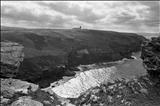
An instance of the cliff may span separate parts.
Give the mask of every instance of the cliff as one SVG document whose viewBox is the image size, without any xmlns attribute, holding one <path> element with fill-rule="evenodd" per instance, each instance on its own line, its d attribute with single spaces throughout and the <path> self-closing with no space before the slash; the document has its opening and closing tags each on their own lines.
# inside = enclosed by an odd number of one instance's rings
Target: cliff
<svg viewBox="0 0 160 106">
<path fill-rule="evenodd" d="M 154 37 L 149 41 L 144 43 L 142 49 L 142 53 L 141 57 L 143 60 L 144 66 L 149 74 L 154 77 L 159 77 L 160 80 L 160 37 Z"/>
<path fill-rule="evenodd" d="M 88 64 L 104 62 L 120 60 L 124 58 L 130 58 L 132 52 L 139 51 L 142 41 L 146 39 L 139 35 L 132 33 L 115 32 L 111 31 L 92 30 L 88 30 L 84 29 L 80 30 L 64 29 L 22 29 L 10 28 L 5 30 L 2 29 L 1 34 L 1 40 L 8 40 L 14 42 L 21 43 L 24 47 L 24 60 L 21 65 L 19 69 L 20 69 L 20 73 L 19 78 L 33 82 L 39 83 L 41 79 L 53 78 L 52 82 L 56 80 L 61 78 L 65 75 L 74 75 L 75 73 L 71 71 L 71 67 L 75 67 L 81 64 Z M 63 71 L 67 69 L 69 71 Z M 50 76 L 54 74 L 55 76 Z"/>
<path fill-rule="evenodd" d="M 1 42 L 1 70 L 0 75 L 6 77 L 13 77 L 18 73 L 18 69 L 20 65 L 21 61 L 22 62 L 24 57 L 23 50 L 24 47 L 20 44 L 14 42 L 10 42 L 6 41 L 8 42 Z"/>
<path fill-rule="evenodd" d="M 39 86 L 32 83 L 30 83 L 26 81 L 22 81 L 18 79 L 14 79 L 12 78 L 16 78 L 19 73 L 19 69 L 20 65 L 22 62 L 24 57 L 24 53 L 23 52 L 24 46 L 18 43 L 14 42 L 6 41 L 2 41 L 1 44 L 1 66 L 0 77 L 1 75 L 0 83 L 1 81 L 0 85 L 1 89 L 0 87 L 1 100 L 0 105 L 4 106 L 8 105 L 7 106 L 13 101 L 16 94 L 17 93 L 27 94 L 31 91 L 36 91 L 39 87 Z M 15 106 L 14 104 L 13 106 Z"/>
</svg>

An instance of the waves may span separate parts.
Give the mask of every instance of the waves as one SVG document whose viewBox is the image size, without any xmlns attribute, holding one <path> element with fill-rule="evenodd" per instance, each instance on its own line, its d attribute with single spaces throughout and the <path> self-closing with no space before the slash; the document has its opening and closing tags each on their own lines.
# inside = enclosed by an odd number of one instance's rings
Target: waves
<svg viewBox="0 0 160 106">
<path fill-rule="evenodd" d="M 58 96 L 66 98 L 77 98 L 82 94 L 88 90 L 92 88 L 100 85 L 104 83 L 105 84 L 115 79 L 120 78 L 126 78 L 131 77 L 132 79 L 132 75 L 140 75 L 146 71 L 142 69 L 142 63 L 139 57 L 139 55 L 134 55 L 133 54 L 132 59 L 127 59 L 125 58 L 121 60 L 113 62 L 103 63 L 98 64 L 82 65 L 79 66 L 80 72 L 76 72 L 76 75 L 70 79 L 67 79 L 69 80 L 63 82 L 63 80 L 59 82 L 60 84 L 55 85 L 57 86 L 52 86 L 55 84 L 51 84 L 52 87 L 51 87 L 51 91 L 57 94 Z"/>
<path fill-rule="evenodd" d="M 110 68 L 106 68 L 94 69 L 79 73 L 79 74 L 67 82 L 63 84 L 56 87 L 52 88 L 52 91 L 56 93 L 58 96 L 66 98 L 76 98 L 78 97 L 83 93 L 89 89 L 93 87 L 99 86 L 99 85 L 108 81 L 111 79 L 111 75 L 113 75 L 116 69 L 115 67 L 108 67 Z"/>
</svg>

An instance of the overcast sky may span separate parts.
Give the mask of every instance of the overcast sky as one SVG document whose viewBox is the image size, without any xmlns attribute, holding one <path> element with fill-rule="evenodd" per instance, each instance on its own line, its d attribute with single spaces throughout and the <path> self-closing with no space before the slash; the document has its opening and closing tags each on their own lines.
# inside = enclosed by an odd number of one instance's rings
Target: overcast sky
<svg viewBox="0 0 160 106">
<path fill-rule="evenodd" d="M 43 1 L 8 1 L 1 1 L 1 25 L 10 26 L 22 27 L 37 28 L 65 28 L 69 29 L 70 28 L 82 26 L 82 28 L 92 29 L 111 30 L 117 31 L 138 32 L 159 32 L 160 22 L 160 2 L 156 1 L 149 2 L 139 1 L 118 1 L 120 2 L 114 1 L 59 1 L 49 1 L 51 2 Z"/>
</svg>

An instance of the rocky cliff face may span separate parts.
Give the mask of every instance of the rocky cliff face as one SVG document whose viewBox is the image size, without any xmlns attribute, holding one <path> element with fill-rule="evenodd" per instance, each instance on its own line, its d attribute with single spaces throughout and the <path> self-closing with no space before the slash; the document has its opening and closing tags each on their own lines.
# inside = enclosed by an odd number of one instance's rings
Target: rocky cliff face
<svg viewBox="0 0 160 106">
<path fill-rule="evenodd" d="M 1 68 L 0 75 L 1 77 L 0 82 L 1 86 L 0 90 L 1 96 L 1 100 L 0 105 L 5 106 L 11 105 L 12 102 L 15 101 L 15 97 L 18 97 L 15 95 L 19 95 L 19 93 L 23 95 L 25 95 L 29 93 L 30 92 L 36 92 L 39 87 L 39 86 L 32 83 L 30 83 L 26 81 L 22 81 L 18 79 L 13 79 L 13 77 L 15 78 L 19 72 L 19 68 L 22 61 L 23 61 L 24 55 L 23 51 L 24 47 L 20 44 L 13 42 L 8 41 L 4 41 L 2 42 L 1 43 Z M 12 106 L 25 105 L 27 104 L 24 102 L 21 104 L 17 104 L 21 101 L 22 103 L 22 100 L 20 100 L 18 101 L 13 103 Z M 35 101 L 31 100 L 28 102 L 32 102 L 31 105 Z M 36 105 L 39 106 L 39 105 L 40 104 Z M 36 101 L 35 103 L 37 103 Z"/>
<path fill-rule="evenodd" d="M 142 49 L 142 53 L 141 57 L 143 60 L 144 65 L 149 74 L 154 77 L 158 77 L 160 80 L 160 37 L 154 37 L 149 41 L 144 43 Z"/>
<path fill-rule="evenodd" d="M 6 78 L 6 77 L 8 78 L 12 77 L 27 81 L 39 83 L 39 79 L 43 79 L 42 85 L 40 82 L 40 85 L 49 86 L 50 83 L 54 82 L 54 81 L 62 78 L 62 76 L 67 75 L 75 75 L 75 73 L 73 72 L 68 72 L 66 68 L 60 67 L 55 67 L 54 65 L 48 69 L 47 65 L 50 65 L 55 63 L 53 62 L 59 59 L 53 57 L 47 56 L 49 57 L 42 57 L 44 56 L 38 58 L 38 57 L 30 59 L 24 59 L 24 51 L 25 47 L 22 45 L 18 43 L 9 41 L 2 41 L 1 44 L 1 67 L 0 76 Z M 42 70 L 44 71 L 41 71 Z M 48 80 L 50 81 L 47 81 Z"/>
<path fill-rule="evenodd" d="M 23 60 L 24 56 L 23 51 L 23 46 L 19 44 L 14 42 L 10 42 L 6 41 L 7 42 L 1 42 L 1 70 L 0 75 L 6 77 L 13 77 L 18 73 L 18 69 L 20 65 L 20 64 Z"/>
</svg>

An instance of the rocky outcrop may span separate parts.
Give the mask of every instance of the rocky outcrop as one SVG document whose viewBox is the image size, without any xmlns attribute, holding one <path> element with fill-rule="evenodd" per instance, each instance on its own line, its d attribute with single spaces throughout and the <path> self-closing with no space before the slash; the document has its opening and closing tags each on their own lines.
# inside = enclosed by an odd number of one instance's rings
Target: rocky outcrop
<svg viewBox="0 0 160 106">
<path fill-rule="evenodd" d="M 53 92 L 57 94 L 58 96 L 66 98 L 76 98 L 78 97 L 89 89 L 100 85 L 100 84 L 105 83 L 112 79 L 111 77 L 116 69 L 114 68 L 116 67 L 110 67 L 108 68 L 94 69 L 79 73 L 75 78 L 73 78 L 65 83 L 56 87 L 51 88 Z"/>
<path fill-rule="evenodd" d="M 25 81 L 22 81 L 17 79 L 13 79 L 9 78 L 11 79 L 1 79 L 1 95 L 0 106 L 44 106 L 64 106 L 61 104 L 64 104 L 64 100 L 62 103 L 57 96 L 54 94 L 50 94 L 47 92 L 38 88 L 38 85 L 32 84 L 34 83 L 29 83 Z M 64 105 L 67 106 L 72 106 L 70 105 Z"/>
<path fill-rule="evenodd" d="M 5 41 L 7 42 L 1 42 L 1 70 L 0 75 L 6 77 L 13 77 L 18 73 L 18 69 L 20 65 L 20 64 L 23 60 L 24 56 L 23 51 L 23 46 L 17 43 L 13 42 Z"/>
<path fill-rule="evenodd" d="M 8 98 L 12 98 L 15 93 L 20 92 L 24 94 L 28 94 L 30 91 L 35 92 L 39 87 L 39 86 L 32 83 L 31 83 L 24 81 L 23 81 L 16 79 L 8 78 L 10 79 L 1 79 L 1 92 L 2 96 Z"/>
<path fill-rule="evenodd" d="M 34 92 L 38 90 L 39 86 L 32 83 L 31 83 L 24 81 L 23 81 L 16 79 L 8 78 L 10 79 L 2 79 L 2 77 L 0 83 L 1 81 L 1 105 L 3 106 L 3 105 L 5 106 L 13 101 L 15 101 L 15 99 L 17 96 L 21 96 L 29 94 L 30 92 Z"/>
<path fill-rule="evenodd" d="M 152 39 L 148 41 L 143 44 L 141 57 L 143 60 L 144 66 L 150 75 L 154 77 L 158 77 L 160 80 L 160 37 L 156 37 L 152 38 Z"/>
<path fill-rule="evenodd" d="M 106 85 L 102 85 L 89 90 L 82 95 L 78 98 L 74 98 L 70 99 L 72 101 L 70 102 L 74 104 L 77 106 L 159 106 L 160 104 L 160 98 L 159 93 L 160 89 L 157 87 L 156 89 L 154 86 L 154 82 L 151 80 L 150 80 L 148 76 L 142 76 L 144 77 L 137 78 L 130 80 L 120 79 L 122 80 L 117 80 L 113 83 L 109 83 Z"/>
</svg>

